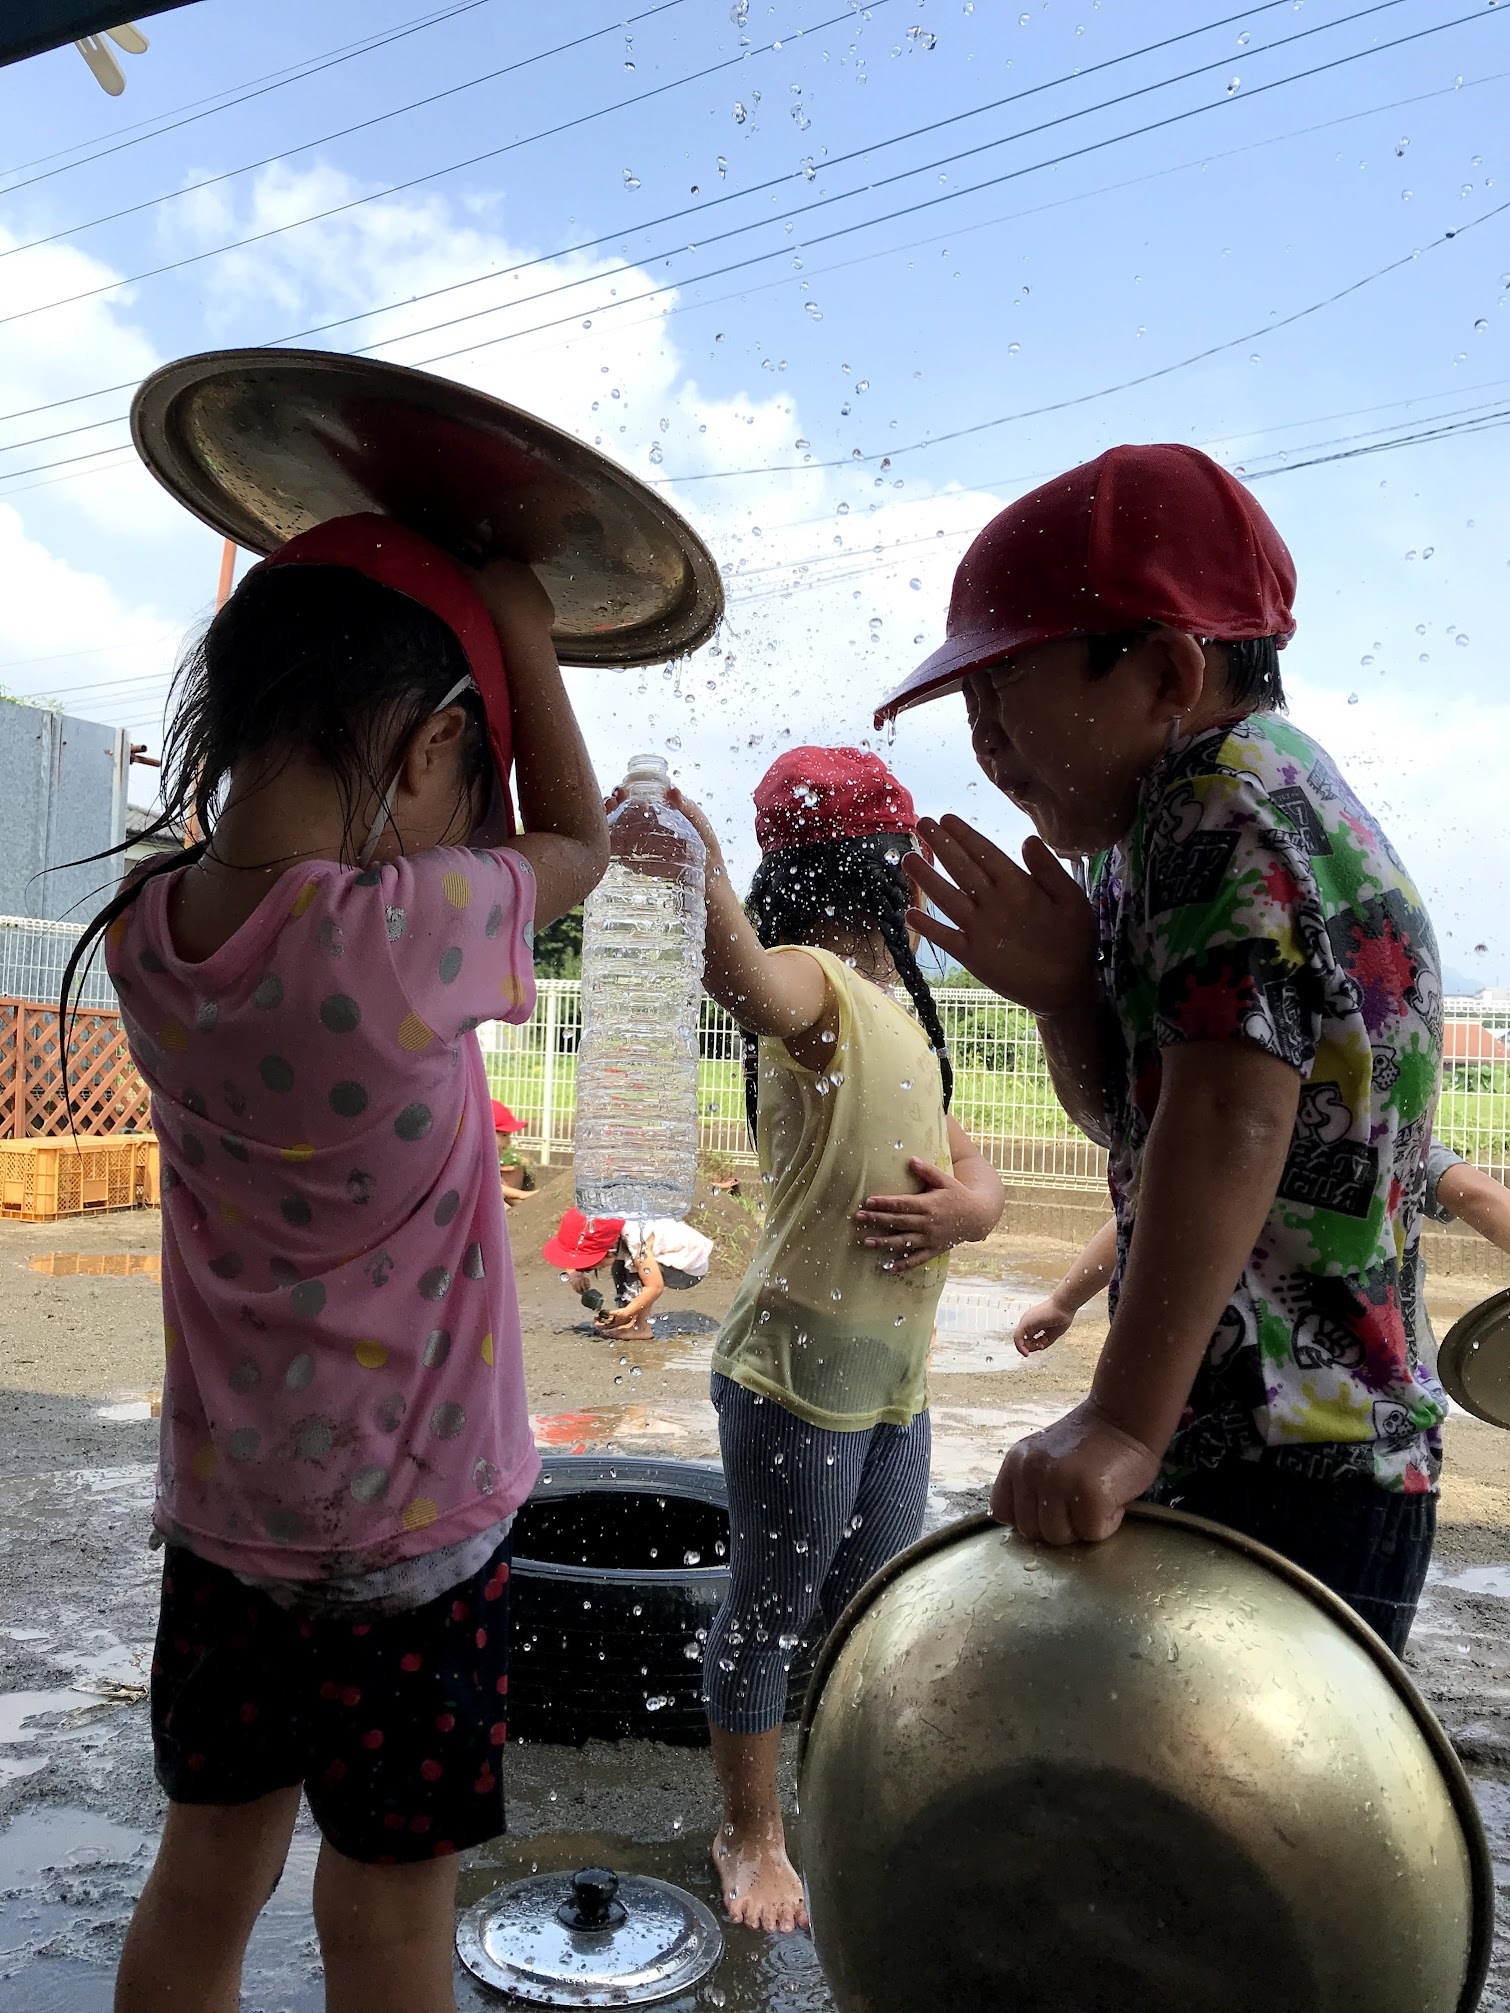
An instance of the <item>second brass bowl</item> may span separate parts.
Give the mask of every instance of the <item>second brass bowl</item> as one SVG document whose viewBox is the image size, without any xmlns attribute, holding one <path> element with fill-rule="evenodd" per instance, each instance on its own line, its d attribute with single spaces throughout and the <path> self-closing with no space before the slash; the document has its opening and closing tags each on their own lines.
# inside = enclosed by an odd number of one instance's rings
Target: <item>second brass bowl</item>
<svg viewBox="0 0 1510 2013">
<path fill-rule="evenodd" d="M 809 1696 L 799 1790 L 803 1855 L 815 1943 L 840 2013 L 1424 2013 L 1464 2013 L 1478 2003 L 1493 1929 L 1493 1872 L 1469 1785 L 1442 1731 L 1392 1655 L 1353 1614 L 1307 1575 L 1229 1530 L 1177 1513 L 1138 1506 L 1110 1541 L 1060 1550 L 1036 1547 L 980 1517 L 905 1552 L 857 1598 L 828 1641 Z"/>
</svg>

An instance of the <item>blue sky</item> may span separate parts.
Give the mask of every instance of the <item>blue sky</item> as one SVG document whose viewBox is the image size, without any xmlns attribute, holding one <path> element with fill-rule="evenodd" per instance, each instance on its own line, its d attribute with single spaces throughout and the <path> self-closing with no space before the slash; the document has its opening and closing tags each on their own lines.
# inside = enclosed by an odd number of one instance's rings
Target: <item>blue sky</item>
<svg viewBox="0 0 1510 2013">
<path fill-rule="evenodd" d="M 80 398 L 175 355 L 365 315 L 317 340 L 437 368 L 540 411 L 659 482 L 704 531 L 726 572 L 731 619 L 716 644 L 673 672 L 571 674 L 603 780 L 640 744 L 666 748 L 729 834 L 737 871 L 750 865 L 748 793 L 769 759 L 790 741 L 863 739 L 875 698 L 941 637 L 951 571 L 972 532 L 1014 493 L 1120 439 L 1190 439 L 1250 474 L 1298 558 L 1300 633 L 1285 662 L 1295 715 L 1343 760 L 1424 884 L 1451 969 L 1472 983 L 1510 984 L 1502 773 L 1510 716 L 1499 668 L 1510 545 L 1502 430 L 1461 431 L 1510 407 L 1510 178 L 1505 155 L 1510 9 L 1471 4 L 1133 5 L 1130 0 L 902 0 L 660 5 L 626 24 L 598 6 L 324 4 L 202 2 L 143 23 L 153 45 L 110 101 L 69 49 L 0 72 L 0 309 L 0 414 L 0 446 L 0 683 L 130 727 L 157 748 L 166 671 L 214 591 L 218 545 L 150 483 L 121 446 L 127 394 Z M 976 782 L 956 700 L 903 718 L 890 757 L 928 810 L 955 809 L 1013 840 L 1022 821 Z M 424 20 L 418 31 L 223 107 L 249 84 Z M 1436 423 L 1460 429 L 1426 445 L 1295 467 Z M 412 296 L 492 275 L 436 301 Z"/>
</svg>

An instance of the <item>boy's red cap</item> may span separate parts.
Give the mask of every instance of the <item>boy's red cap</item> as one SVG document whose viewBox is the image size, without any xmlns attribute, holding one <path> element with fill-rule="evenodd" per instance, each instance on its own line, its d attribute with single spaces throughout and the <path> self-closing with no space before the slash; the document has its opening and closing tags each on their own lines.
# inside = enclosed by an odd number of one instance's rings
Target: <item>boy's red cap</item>
<svg viewBox="0 0 1510 2013">
<path fill-rule="evenodd" d="M 506 673 L 496 629 L 488 610 L 463 567 L 422 535 L 379 513 L 358 513 L 328 520 L 294 537 L 261 562 L 261 569 L 290 564 L 344 566 L 427 607 L 453 632 L 463 652 L 483 706 L 509 833 L 515 830 L 509 791 L 512 751 L 511 719 Z"/>
<path fill-rule="evenodd" d="M 913 834 L 918 820 L 912 797 L 875 754 L 856 749 L 806 746 L 787 750 L 771 765 L 754 792 L 756 838 L 763 853 L 885 833 Z"/>
<path fill-rule="evenodd" d="M 542 1247 L 542 1255 L 548 1264 L 566 1271 L 589 1270 L 601 1263 L 613 1250 L 622 1236 L 626 1220 L 613 1218 L 587 1218 L 574 1207 L 564 1213 L 555 1236 Z"/>
<path fill-rule="evenodd" d="M 1212 641 L 1274 637 L 1285 643 L 1296 630 L 1291 607 L 1297 581 L 1293 561 L 1272 523 L 1248 490 L 1208 456 L 1184 444 L 1118 446 L 1027 494 L 999 513 L 976 538 L 955 573 L 945 642 L 884 701 L 874 717 L 877 727 L 904 709 L 959 689 L 965 677 L 1029 647 L 1081 634 L 1113 633 L 1155 621 Z"/>
<path fill-rule="evenodd" d="M 507 1106 L 494 1098 L 491 1102 L 495 1133 L 514 1134 L 527 1129 L 524 1121 L 516 1117 Z"/>
</svg>

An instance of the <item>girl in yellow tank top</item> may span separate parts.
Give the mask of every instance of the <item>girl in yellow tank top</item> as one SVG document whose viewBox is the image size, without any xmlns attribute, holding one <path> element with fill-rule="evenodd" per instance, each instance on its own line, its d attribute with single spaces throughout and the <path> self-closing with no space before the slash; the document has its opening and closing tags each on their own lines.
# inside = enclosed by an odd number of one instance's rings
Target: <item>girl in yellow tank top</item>
<svg viewBox="0 0 1510 2013">
<path fill-rule="evenodd" d="M 715 1344 L 713 1388 L 731 1516 L 731 1590 L 705 1645 L 705 1691 L 725 1813 L 713 1848 L 730 1917 L 761 1929 L 791 1929 L 806 1923 L 800 1883 L 787 1857 L 777 1791 L 777 1755 L 791 1656 L 819 1612 L 830 1623 L 867 1578 L 920 1533 L 928 1479 L 927 1353 L 952 1245 L 988 1236 L 1002 1212 L 999 1178 L 947 1112 L 951 1075 L 940 1021 L 905 926 L 909 892 L 899 861 L 915 845 L 913 800 L 876 756 L 852 749 L 798 748 L 780 757 L 754 793 L 762 858 L 746 913 L 731 890 L 716 836 L 697 806 L 672 793 L 708 845 L 707 989 L 757 1042 L 751 1102 L 766 1198 L 764 1234 Z M 921 1027 L 894 997 L 899 981 L 912 997 Z"/>
</svg>

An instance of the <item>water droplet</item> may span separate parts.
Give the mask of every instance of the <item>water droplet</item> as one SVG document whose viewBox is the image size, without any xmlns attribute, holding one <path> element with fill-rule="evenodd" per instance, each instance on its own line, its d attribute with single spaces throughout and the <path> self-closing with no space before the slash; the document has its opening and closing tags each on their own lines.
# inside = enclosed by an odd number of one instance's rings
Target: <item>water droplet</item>
<svg viewBox="0 0 1510 2013">
<path fill-rule="evenodd" d="M 1478 318 L 1473 325 L 1476 332 L 1486 332 L 1490 327 L 1489 321 L 1485 318 Z"/>
<path fill-rule="evenodd" d="M 1478 943 L 1473 948 L 1475 955 L 1486 955 L 1488 948 L 1486 943 Z"/>
<path fill-rule="evenodd" d="M 816 302 L 809 301 L 804 304 L 804 310 L 810 319 L 817 321 L 824 319 L 823 312 Z"/>
<path fill-rule="evenodd" d="M 1226 91 L 1229 96 L 1233 95 L 1241 88 L 1241 79 L 1239 75 L 1234 75 L 1227 84 Z"/>
<path fill-rule="evenodd" d="M 799 451 L 811 449 L 811 441 L 805 438 L 798 438 L 795 443 L 795 448 Z"/>
<path fill-rule="evenodd" d="M 652 464 L 658 466 L 663 464 L 664 458 L 663 451 L 658 443 L 653 443 L 649 451 L 649 459 Z"/>
<path fill-rule="evenodd" d="M 1010 343 L 1007 348 L 1008 355 L 1018 355 L 1021 351 L 1021 344 L 1015 341 Z"/>
<path fill-rule="evenodd" d="M 670 1706 L 673 1702 L 670 1696 L 664 1695 L 648 1695 L 645 1700 L 645 1704 L 647 1712 L 656 1712 Z"/>
<path fill-rule="evenodd" d="M 641 186 L 641 182 L 631 169 L 626 167 L 622 172 L 623 185 L 627 191 L 638 190 Z"/>
<path fill-rule="evenodd" d="M 920 591 L 921 583 L 919 578 L 914 577 L 909 580 L 909 588 L 914 591 Z"/>
<path fill-rule="evenodd" d="M 679 736 L 673 735 L 668 737 L 665 744 L 668 750 L 672 752 L 680 752 L 682 745 L 681 740 Z"/>
<path fill-rule="evenodd" d="M 915 25 L 908 28 L 907 33 L 908 38 L 921 48 L 930 51 L 936 46 L 937 37 L 934 33 L 920 26 Z"/>
<path fill-rule="evenodd" d="M 1469 638 L 1466 633 L 1460 632 L 1455 639 L 1457 647 L 1463 648 L 1468 646 Z"/>
<path fill-rule="evenodd" d="M 901 1079 L 899 1087 L 904 1091 L 909 1091 L 913 1086 L 912 1079 Z"/>
<path fill-rule="evenodd" d="M 683 1563 L 688 1566 L 698 1566 L 701 1562 L 701 1554 L 695 1550 L 689 1550 L 684 1553 Z"/>
<path fill-rule="evenodd" d="M 1349 706 L 1356 706 L 1359 702 L 1359 696 L 1357 692 L 1353 692 L 1349 694 L 1347 702 Z"/>
</svg>

